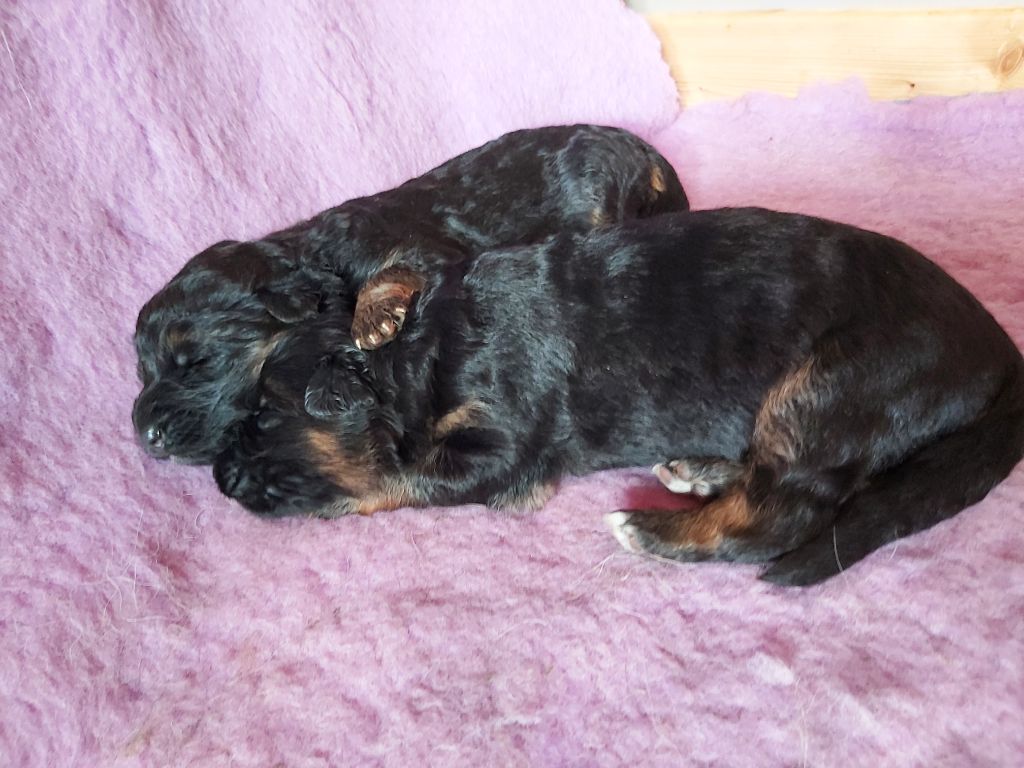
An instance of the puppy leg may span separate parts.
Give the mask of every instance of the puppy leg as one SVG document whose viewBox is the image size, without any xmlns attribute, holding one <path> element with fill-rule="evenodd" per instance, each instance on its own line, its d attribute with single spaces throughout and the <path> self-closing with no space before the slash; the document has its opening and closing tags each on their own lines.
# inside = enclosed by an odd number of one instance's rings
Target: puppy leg
<svg viewBox="0 0 1024 768">
<path fill-rule="evenodd" d="M 393 266 L 385 269 L 375 275 L 364 284 L 358 295 L 352 326 L 352 335 L 356 346 L 363 350 L 373 350 L 391 341 L 401 328 L 414 298 L 424 288 L 425 280 L 421 272 L 405 266 Z"/>
<path fill-rule="evenodd" d="M 835 452 L 841 449 L 808 428 L 819 423 L 839 402 L 832 391 L 828 364 L 814 357 L 784 377 L 768 392 L 757 415 L 746 463 L 742 469 L 726 462 L 686 463 L 659 472 L 668 486 L 691 490 L 706 477 L 716 479 L 700 486 L 700 490 L 725 490 L 722 494 L 694 512 L 619 511 L 607 517 L 613 531 L 624 548 L 677 560 L 726 560 L 761 563 L 789 551 L 818 533 L 835 517 L 841 503 L 859 481 L 858 466 L 845 467 Z"/>
<path fill-rule="evenodd" d="M 896 539 L 928 528 L 984 498 L 991 488 L 1009 474 L 1024 453 L 1024 378 L 1019 376 L 1005 384 L 981 417 L 951 434 L 945 435 L 919 450 L 902 463 L 870 478 L 865 488 L 852 496 L 843 506 L 838 521 L 805 544 L 780 558 L 762 575 L 763 579 L 780 585 L 801 586 L 817 583 L 846 569 L 878 548 Z"/>
<path fill-rule="evenodd" d="M 763 562 L 791 549 L 815 534 L 834 518 L 838 506 L 835 499 L 817 495 L 809 489 L 786 483 L 778 483 L 756 469 L 753 478 L 735 486 L 697 510 L 678 512 L 644 511 L 618 511 L 607 516 L 607 521 L 617 539 L 627 550 L 682 561 L 718 560 L 744 562 Z"/>
</svg>

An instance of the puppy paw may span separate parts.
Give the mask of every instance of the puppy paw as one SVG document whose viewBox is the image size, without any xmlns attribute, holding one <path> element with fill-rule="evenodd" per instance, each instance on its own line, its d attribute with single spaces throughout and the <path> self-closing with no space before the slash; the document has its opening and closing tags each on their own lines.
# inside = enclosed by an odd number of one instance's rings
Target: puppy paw
<svg viewBox="0 0 1024 768">
<path fill-rule="evenodd" d="M 395 337 L 403 326 L 415 295 L 424 289 L 425 280 L 419 272 L 406 267 L 390 267 L 371 278 L 359 292 L 352 325 L 352 335 L 356 346 L 363 350 L 373 350 L 385 345 Z"/>
<path fill-rule="evenodd" d="M 699 509 L 686 511 L 662 511 L 630 510 L 611 513 L 605 519 L 619 543 L 628 551 L 650 555 L 658 558 L 686 562 L 710 560 L 752 562 L 762 562 L 770 557 L 754 538 L 749 512 L 744 497 L 736 493 L 711 500 Z"/>
<path fill-rule="evenodd" d="M 390 342 L 402 328 L 408 311 L 408 300 L 401 296 L 391 295 L 357 305 L 352 326 L 352 335 L 356 346 L 364 351 L 376 349 Z"/>
<path fill-rule="evenodd" d="M 231 446 L 220 454 L 214 464 L 213 473 L 219 489 L 226 496 L 236 500 L 251 511 L 259 513 L 271 513 L 282 499 L 275 488 L 269 486 L 263 464 L 257 456 L 247 455 L 239 444 Z"/>
<path fill-rule="evenodd" d="M 334 499 L 338 492 L 322 479 L 303 470 L 299 465 L 262 456 L 244 457 L 230 449 L 220 456 L 214 467 L 214 476 L 222 493 L 235 500 L 248 510 L 259 515 L 275 517 L 300 514 L 316 514 Z"/>
<path fill-rule="evenodd" d="M 690 458 L 656 464 L 651 470 L 667 489 L 677 494 L 690 494 L 706 497 L 718 494 L 739 479 L 742 472 L 742 465 L 722 459 L 696 459 Z"/>
<path fill-rule="evenodd" d="M 681 539 L 679 531 L 679 521 L 686 513 L 631 511 L 617 511 L 605 515 L 605 520 L 619 544 L 627 551 L 636 554 L 645 554 L 664 559 L 684 561 L 694 561 L 707 559 L 710 554 Z"/>
<path fill-rule="evenodd" d="M 605 514 L 604 519 L 615 538 L 626 551 L 636 554 L 641 554 L 644 550 L 640 543 L 637 529 L 630 522 L 631 514 L 622 510 Z"/>
</svg>

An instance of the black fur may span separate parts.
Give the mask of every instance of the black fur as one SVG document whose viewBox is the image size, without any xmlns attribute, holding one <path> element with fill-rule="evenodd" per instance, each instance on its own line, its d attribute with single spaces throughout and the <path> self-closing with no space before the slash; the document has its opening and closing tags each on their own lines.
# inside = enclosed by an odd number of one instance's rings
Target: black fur
<svg viewBox="0 0 1024 768">
<path fill-rule="evenodd" d="M 613 518 L 616 535 L 630 549 L 682 560 L 774 561 L 764 577 L 781 584 L 807 584 L 826 578 L 890 540 L 927 527 L 980 500 L 1024 454 L 1024 363 L 1016 347 L 978 301 L 929 260 L 899 241 L 844 225 L 798 215 L 747 209 L 672 214 L 583 235 L 566 234 L 540 245 L 491 252 L 448 267 L 444 277 L 426 286 L 396 341 L 374 352 L 361 352 L 345 332 L 352 305 L 338 300 L 272 353 L 263 371 L 265 401 L 214 467 L 221 488 L 254 511 L 271 514 L 368 512 L 409 504 L 484 503 L 517 507 L 542 500 L 542 489 L 564 475 L 679 458 L 694 474 L 707 473 L 710 500 L 695 514 L 632 511 Z M 326 349 L 340 357 L 332 372 L 340 406 L 335 416 L 317 420 L 303 410 L 305 376 Z"/>
<path fill-rule="evenodd" d="M 295 325 L 316 316 L 336 295 L 351 296 L 382 270 L 402 269 L 426 277 L 490 248 L 538 241 L 557 232 L 587 230 L 631 218 L 686 208 L 687 200 L 674 170 L 655 150 L 633 135 L 619 129 L 581 125 L 516 131 L 464 154 L 392 190 L 347 202 L 293 227 L 252 242 L 223 241 L 196 256 L 140 311 L 135 340 L 143 389 L 134 406 L 133 421 L 143 445 L 152 455 L 208 464 L 227 445 L 234 428 L 256 405 L 258 374 L 269 351 L 287 344 Z M 382 322 L 374 314 L 361 317 L 366 335 Z M 312 408 L 335 408 L 311 393 Z M 392 334 L 400 327 L 400 320 L 389 325 Z M 370 337 L 375 345 L 388 340 Z"/>
</svg>

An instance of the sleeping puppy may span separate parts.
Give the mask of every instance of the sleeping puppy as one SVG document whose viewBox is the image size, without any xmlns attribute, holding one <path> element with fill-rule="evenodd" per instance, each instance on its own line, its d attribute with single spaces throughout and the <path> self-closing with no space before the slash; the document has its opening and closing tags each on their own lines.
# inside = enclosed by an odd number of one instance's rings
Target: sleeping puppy
<svg viewBox="0 0 1024 768">
<path fill-rule="evenodd" d="M 230 428 L 257 406 L 257 378 L 267 356 L 303 321 L 315 317 L 328 297 L 341 293 L 367 298 L 348 320 L 356 345 L 368 350 L 386 343 L 401 327 L 410 302 L 431 274 L 486 249 L 537 241 L 559 231 L 584 231 L 628 219 L 687 208 L 687 199 L 673 169 L 653 148 L 626 131 L 598 126 L 580 125 L 516 131 L 494 140 L 390 191 L 350 201 L 297 225 L 253 242 L 222 241 L 199 254 L 141 309 L 134 338 L 143 388 L 133 408 L 133 421 L 142 445 L 153 456 L 209 464 L 225 445 Z"/>
<path fill-rule="evenodd" d="M 220 489 L 254 511 L 273 515 L 369 513 L 410 505 L 475 503 L 520 508 L 541 505 L 561 476 L 659 462 L 654 471 L 670 489 L 707 498 L 700 510 L 683 512 L 621 511 L 608 516 L 615 535 L 628 550 L 679 560 L 774 561 L 763 577 L 782 584 L 809 584 L 826 578 L 895 538 L 926 528 L 984 497 L 1024 454 L 1024 362 L 1018 350 L 980 303 L 932 262 L 899 241 L 844 225 L 798 215 L 748 209 L 671 214 L 582 235 L 565 234 L 540 245 L 487 253 L 449 268 L 413 305 L 402 333 L 388 346 L 366 353 L 344 331 L 355 305 L 338 300 L 289 342 L 272 350 L 263 369 L 264 401 L 214 466 Z M 331 417 L 315 419 L 303 408 L 305 373 L 326 347 L 338 357 L 325 381 L 339 406 Z"/>
</svg>

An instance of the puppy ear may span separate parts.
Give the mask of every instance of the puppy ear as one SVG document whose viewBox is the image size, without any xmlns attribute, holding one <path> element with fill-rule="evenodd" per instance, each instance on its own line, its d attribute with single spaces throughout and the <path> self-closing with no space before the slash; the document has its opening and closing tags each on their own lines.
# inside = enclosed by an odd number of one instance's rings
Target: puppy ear
<svg viewBox="0 0 1024 768">
<path fill-rule="evenodd" d="M 348 350 L 320 360 L 307 386 L 304 403 L 306 412 L 317 419 L 328 419 L 353 409 L 368 409 L 377 405 L 378 399 L 370 384 L 369 375 L 365 365 L 365 357 L 357 351 Z"/>
<path fill-rule="evenodd" d="M 308 319 L 319 313 L 322 296 L 322 286 L 308 274 L 301 270 L 294 270 L 281 277 L 274 279 L 268 284 L 256 289 L 256 294 L 268 312 L 279 321 L 286 323 L 297 323 Z"/>
</svg>

